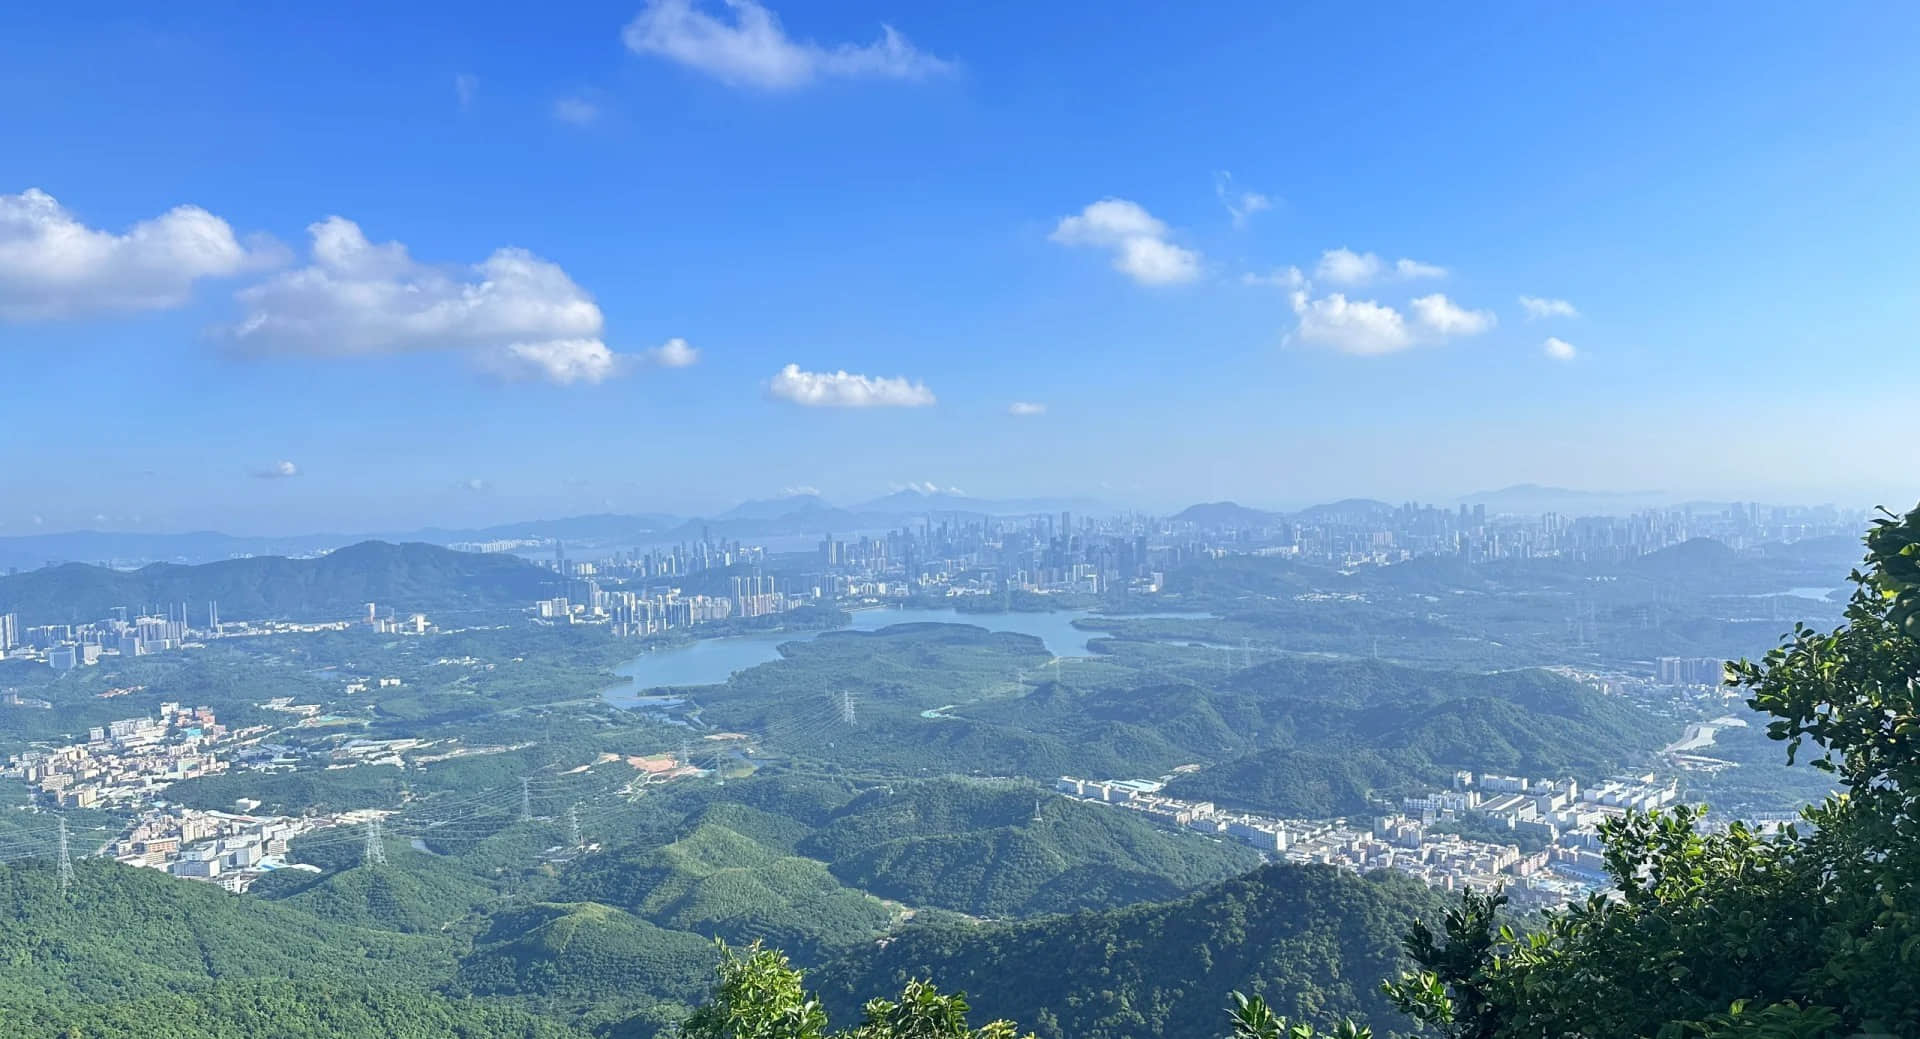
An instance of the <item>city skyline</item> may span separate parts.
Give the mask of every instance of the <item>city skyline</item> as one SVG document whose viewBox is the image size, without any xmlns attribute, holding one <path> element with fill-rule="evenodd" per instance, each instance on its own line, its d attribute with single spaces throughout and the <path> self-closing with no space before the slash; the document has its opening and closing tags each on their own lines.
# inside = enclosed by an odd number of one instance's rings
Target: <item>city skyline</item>
<svg viewBox="0 0 1920 1039">
<path fill-rule="evenodd" d="M 0 88 L 19 98 L 0 165 L 0 334 L 8 342 L 11 451 L 0 496 L 0 536 L 91 528 L 259 533 L 467 526 L 608 511 L 702 515 L 802 486 L 848 502 L 923 483 L 989 497 L 1083 496 L 1159 510 L 1226 498 L 1271 508 L 1357 496 L 1437 502 L 1516 483 L 1665 491 L 1674 497 L 1899 505 L 1910 491 L 1849 444 L 1920 436 L 1906 332 L 1920 316 L 1904 267 L 1919 208 L 1900 171 L 1920 148 L 1903 97 L 1920 76 L 1902 56 L 1920 21 L 1909 11 L 1690 10 L 1421 12 L 1226 5 L 1199 19 L 1143 6 L 1118 19 L 1078 8 L 652 2 L 574 8 L 530 32 L 517 14 L 360 10 L 351 30 L 238 6 L 217 26 L 127 6 L 118 18 L 45 11 L 0 42 Z M 365 54 L 365 74 L 340 75 L 339 53 Z"/>
</svg>

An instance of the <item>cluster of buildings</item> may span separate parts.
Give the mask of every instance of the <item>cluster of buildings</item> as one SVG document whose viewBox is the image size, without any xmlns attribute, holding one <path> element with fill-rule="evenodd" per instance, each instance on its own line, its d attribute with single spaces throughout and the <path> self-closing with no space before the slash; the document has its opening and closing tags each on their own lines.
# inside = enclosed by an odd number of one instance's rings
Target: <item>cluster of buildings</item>
<svg viewBox="0 0 1920 1039">
<path fill-rule="evenodd" d="M 0 658 L 43 659 L 57 671 L 68 671 L 97 663 L 104 654 L 131 657 L 182 648 L 194 639 L 219 636 L 221 629 L 217 603 L 209 602 L 206 627 L 191 626 L 186 603 L 168 605 L 163 613 L 135 615 L 126 607 L 115 607 L 108 618 L 84 624 L 54 624 L 23 627 L 17 613 L 0 614 Z"/>
<path fill-rule="evenodd" d="M 1238 551 L 1265 550 L 1338 565 L 1394 562 L 1422 555 L 1458 556 L 1473 561 L 1553 557 L 1605 562 L 1621 562 L 1696 538 L 1712 538 L 1737 549 L 1766 543 L 1853 532 L 1865 521 L 1861 514 L 1828 507 L 1770 506 L 1751 503 L 1648 509 L 1628 515 L 1579 516 L 1550 511 L 1527 515 L 1492 513 L 1483 505 L 1450 507 L 1357 500 L 1320 506 L 1292 514 L 1268 514 L 1236 509 L 1204 513 L 1197 522 L 1176 522 L 1172 528 L 1220 546 L 1236 542 Z"/>
<path fill-rule="evenodd" d="M 679 587 L 668 587 L 653 591 L 607 590 L 591 577 L 575 580 L 570 596 L 537 601 L 530 610 L 538 620 L 550 623 L 604 623 L 619 637 L 644 637 L 734 618 L 753 618 L 781 613 L 800 602 L 777 590 L 773 576 L 732 576 L 730 595 L 685 595 Z"/>
<path fill-rule="evenodd" d="M 290 842 L 302 834 L 342 823 L 342 817 L 259 817 L 183 809 L 149 811 L 141 816 L 126 833 L 109 844 L 106 851 L 122 864 L 162 870 L 178 877 L 212 883 L 234 892 L 245 891 L 261 874 L 289 866 L 283 861 Z M 317 867 L 296 865 L 291 867 L 318 872 Z"/>
<path fill-rule="evenodd" d="M 1408 874 L 1433 887 L 1449 890 L 1505 890 L 1516 904 L 1545 907 L 1559 906 L 1607 884 L 1597 825 L 1606 817 L 1669 805 L 1678 797 L 1677 785 L 1646 774 L 1619 777 L 1588 788 L 1571 779 L 1551 780 L 1460 772 L 1451 789 L 1404 799 L 1402 813 L 1380 816 L 1364 829 L 1345 820 L 1289 819 L 1225 810 L 1213 803 L 1165 797 L 1162 782 L 1147 780 L 1099 781 L 1062 776 L 1054 787 L 1062 795 L 1138 811 L 1162 824 L 1245 843 L 1278 861 L 1327 864 L 1361 873 L 1389 869 Z M 1468 817 L 1477 817 L 1486 829 L 1531 835 L 1542 850 L 1523 852 L 1520 845 L 1471 839 L 1448 830 Z"/>
<path fill-rule="evenodd" d="M 184 708 L 176 703 L 165 703 L 158 718 L 129 718 L 91 729 L 87 742 L 48 750 L 33 750 L 10 756 L 5 774 L 25 781 L 36 794 L 64 808 L 106 807 L 142 803 L 165 786 L 183 779 L 225 771 L 229 765 L 215 753 L 215 747 L 230 735 L 208 707 Z"/>
</svg>

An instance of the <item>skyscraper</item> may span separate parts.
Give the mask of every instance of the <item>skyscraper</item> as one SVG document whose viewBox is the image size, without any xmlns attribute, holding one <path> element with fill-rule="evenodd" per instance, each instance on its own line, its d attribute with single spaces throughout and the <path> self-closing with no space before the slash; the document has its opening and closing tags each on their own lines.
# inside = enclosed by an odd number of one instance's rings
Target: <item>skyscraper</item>
<svg viewBox="0 0 1920 1039">
<path fill-rule="evenodd" d="M 8 651 L 20 644 L 19 618 L 16 613 L 0 614 L 0 652 Z"/>
</svg>

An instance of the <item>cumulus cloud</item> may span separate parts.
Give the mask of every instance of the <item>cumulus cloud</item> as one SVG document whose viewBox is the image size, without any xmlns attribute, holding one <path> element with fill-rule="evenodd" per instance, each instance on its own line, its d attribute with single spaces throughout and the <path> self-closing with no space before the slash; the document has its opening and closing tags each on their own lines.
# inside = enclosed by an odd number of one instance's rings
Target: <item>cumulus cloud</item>
<svg viewBox="0 0 1920 1039">
<path fill-rule="evenodd" d="M 183 205 L 118 233 L 88 227 L 43 190 L 29 189 L 18 195 L 0 195 L 0 319 L 31 320 L 101 312 L 168 308 L 186 303 L 196 280 L 229 276 L 283 262 L 285 252 L 266 238 L 242 243 L 225 221 L 196 206 Z"/>
<path fill-rule="evenodd" d="M 335 216 L 311 225 L 312 264 L 282 273 L 237 293 L 245 317 L 224 332 L 234 349 L 249 355 L 364 356 L 423 350 L 454 350 L 472 353 L 482 367 L 510 378 L 541 378 L 560 383 L 598 382 L 628 369 L 628 360 L 602 343 L 603 315 L 597 304 L 557 265 L 522 249 L 504 248 L 469 267 L 443 267 L 416 262 L 400 242 L 371 243 L 354 222 Z"/>
<path fill-rule="evenodd" d="M 1133 201 L 1111 197 L 1087 205 L 1081 213 L 1061 218 L 1049 239 L 1060 245 L 1108 249 L 1113 255 L 1113 267 L 1142 284 L 1161 285 L 1192 281 L 1200 275 L 1200 254 L 1171 243 L 1169 228 Z"/>
<path fill-rule="evenodd" d="M 1460 336 L 1480 334 L 1493 327 L 1497 322 L 1496 316 L 1488 310 L 1469 310 L 1459 306 L 1442 294 L 1437 293 L 1412 299 L 1409 304 L 1419 324 L 1426 330 L 1438 336 Z"/>
<path fill-rule="evenodd" d="M 1024 401 L 1016 401 L 1009 405 L 1008 411 L 1012 416 L 1029 417 L 1043 415 L 1047 409 L 1044 403 Z"/>
<path fill-rule="evenodd" d="M 1390 273 L 1395 279 L 1406 280 L 1446 277 L 1447 271 L 1444 267 L 1404 258 L 1397 260 L 1390 267 L 1379 255 L 1369 252 L 1361 253 L 1342 247 L 1325 251 L 1322 255 L 1315 271 L 1316 278 L 1339 286 L 1356 287 L 1371 283 Z"/>
<path fill-rule="evenodd" d="M 1357 355 L 1378 355 L 1396 352 L 1414 345 L 1414 340 L 1402 315 L 1393 307 L 1366 300 L 1350 300 L 1343 294 L 1337 292 L 1320 299 L 1309 299 L 1305 291 L 1295 291 L 1292 296 L 1292 306 L 1298 318 L 1297 336 L 1301 341 Z"/>
<path fill-rule="evenodd" d="M 564 123 L 576 126 L 589 126 L 600 117 L 600 109 L 594 102 L 586 98 L 577 96 L 571 96 L 557 99 L 552 109 L 554 118 Z"/>
<path fill-rule="evenodd" d="M 881 36 L 871 43 L 827 45 L 789 37 L 775 13 L 754 0 L 725 0 L 717 12 L 710 13 L 704 0 L 651 0 L 625 28 L 622 40 L 633 53 L 664 58 L 701 72 L 730 85 L 775 90 L 800 88 L 825 78 L 917 80 L 952 72 L 954 63 L 918 50 L 890 25 L 881 25 Z"/>
<path fill-rule="evenodd" d="M 1291 266 L 1284 268 L 1277 268 L 1266 274 L 1251 272 L 1244 273 L 1241 277 L 1241 282 L 1246 285 L 1268 286 L 1295 290 L 1305 288 L 1307 283 L 1303 273 L 1298 267 Z"/>
<path fill-rule="evenodd" d="M 692 366 L 698 362 L 701 351 L 691 346 L 684 338 L 674 337 L 658 346 L 645 351 L 644 355 L 649 362 L 659 367 L 672 368 L 680 368 Z"/>
<path fill-rule="evenodd" d="M 904 483 L 893 484 L 891 488 L 894 492 L 905 491 L 911 491 L 926 495 L 936 495 L 943 494 L 957 496 L 964 496 L 965 492 L 956 486 L 943 487 L 932 481 L 909 481 Z"/>
<path fill-rule="evenodd" d="M 491 490 L 491 482 L 481 478 L 470 478 L 461 482 L 460 487 L 465 490 L 475 493 L 484 493 Z"/>
<path fill-rule="evenodd" d="M 1518 301 L 1529 319 L 1554 318 L 1571 318 L 1580 316 L 1577 310 L 1569 301 L 1561 299 L 1545 298 L 1521 295 Z"/>
<path fill-rule="evenodd" d="M 293 461 L 283 460 L 273 464 L 253 471 L 253 476 L 262 479 L 281 479 L 290 478 L 300 475 L 300 470 Z"/>
<path fill-rule="evenodd" d="M 1268 196 L 1260 192 L 1236 190 L 1233 184 L 1231 172 L 1221 171 L 1215 176 L 1215 190 L 1216 196 L 1229 213 L 1234 227 L 1238 229 L 1246 227 L 1253 214 L 1271 209 L 1273 204 Z"/>
<path fill-rule="evenodd" d="M 1554 337 L 1548 337 L 1543 344 L 1543 352 L 1552 359 L 1564 362 L 1574 360 L 1578 353 L 1576 347 L 1567 341 Z"/>
<path fill-rule="evenodd" d="M 545 381 L 560 385 L 596 384 L 623 373 L 630 365 L 629 359 L 616 354 L 598 339 L 569 339 L 510 344 L 478 355 L 477 362 L 482 369 L 509 381 Z"/>
<path fill-rule="evenodd" d="M 924 383 L 901 377 L 875 377 L 843 371 L 825 372 L 805 371 L 790 363 L 773 377 L 767 389 L 772 397 L 808 407 L 861 408 L 870 407 L 920 407 L 935 404 L 935 397 Z"/>
</svg>

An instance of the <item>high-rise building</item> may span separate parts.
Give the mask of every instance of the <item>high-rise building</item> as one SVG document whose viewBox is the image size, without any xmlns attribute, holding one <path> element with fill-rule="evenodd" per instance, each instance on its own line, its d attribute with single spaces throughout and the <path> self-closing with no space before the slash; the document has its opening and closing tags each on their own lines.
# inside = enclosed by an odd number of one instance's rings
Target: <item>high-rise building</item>
<svg viewBox="0 0 1920 1039">
<path fill-rule="evenodd" d="M 8 651 L 20 644 L 21 636 L 19 624 L 19 616 L 15 613 L 0 614 L 0 652 Z"/>
</svg>

